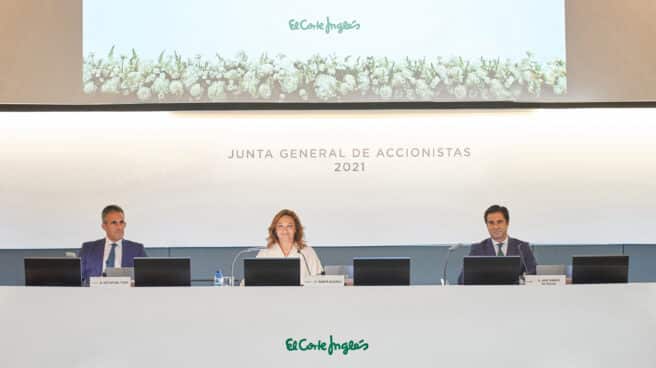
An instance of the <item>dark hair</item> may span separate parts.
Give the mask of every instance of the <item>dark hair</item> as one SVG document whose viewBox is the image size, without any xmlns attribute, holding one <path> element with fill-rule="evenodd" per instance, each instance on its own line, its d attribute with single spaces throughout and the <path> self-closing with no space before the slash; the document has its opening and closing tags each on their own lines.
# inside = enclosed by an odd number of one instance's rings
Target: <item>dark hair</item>
<svg viewBox="0 0 656 368">
<path fill-rule="evenodd" d="M 267 247 L 270 247 L 279 242 L 278 237 L 276 233 L 276 227 L 278 222 L 282 217 L 287 216 L 291 217 L 293 219 L 295 226 L 294 242 L 295 242 L 299 249 L 303 249 L 306 245 L 304 238 L 304 230 L 299 218 L 297 214 L 293 211 L 289 209 L 283 209 L 276 214 L 273 219 L 268 229 Z"/>
<path fill-rule="evenodd" d="M 503 206 L 496 205 L 492 205 L 485 211 L 484 216 L 484 222 L 487 223 L 487 216 L 492 213 L 501 213 L 504 217 L 507 223 L 508 221 L 509 223 L 509 212 L 507 208 Z"/>
<path fill-rule="evenodd" d="M 101 218 L 104 224 L 106 216 L 111 213 L 116 212 L 123 214 L 125 214 L 123 210 L 120 206 L 112 204 L 105 207 L 102 211 Z"/>
</svg>

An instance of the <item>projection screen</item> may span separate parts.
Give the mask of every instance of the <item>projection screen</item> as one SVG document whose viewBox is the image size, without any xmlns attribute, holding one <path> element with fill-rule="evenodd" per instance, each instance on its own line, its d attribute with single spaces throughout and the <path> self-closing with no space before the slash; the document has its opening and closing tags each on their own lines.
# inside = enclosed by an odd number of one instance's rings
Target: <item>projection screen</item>
<svg viewBox="0 0 656 368">
<path fill-rule="evenodd" d="M 100 105 L 183 102 L 190 108 L 200 102 L 213 103 L 222 109 L 243 102 L 238 108 L 247 108 L 255 103 L 268 103 L 274 106 L 316 103 L 334 108 L 354 103 L 507 101 L 549 103 L 652 101 L 656 99 L 655 49 L 646 47 L 656 36 L 656 8 L 651 0 L 635 0 L 628 3 L 611 0 L 467 0 L 458 2 L 413 0 L 401 3 L 362 1 L 347 3 L 340 0 L 328 3 L 291 1 L 271 2 L 250 0 L 236 4 L 222 1 L 165 1 L 25 0 L 18 2 L 0 2 L 0 41 L 5 52 L 0 60 L 0 104 Z"/>
<path fill-rule="evenodd" d="M 377 102 L 385 101 L 492 100 L 547 99 L 566 95 L 567 89 L 564 1 L 488 0 L 407 0 L 402 5 L 393 0 L 371 1 L 336 0 L 328 2 L 285 0 L 276 1 L 246 0 L 235 2 L 210 0 L 170 1 L 155 0 L 129 1 L 85 0 L 83 6 L 83 85 L 84 93 L 91 96 L 121 96 L 123 101 L 156 102 Z"/>
</svg>

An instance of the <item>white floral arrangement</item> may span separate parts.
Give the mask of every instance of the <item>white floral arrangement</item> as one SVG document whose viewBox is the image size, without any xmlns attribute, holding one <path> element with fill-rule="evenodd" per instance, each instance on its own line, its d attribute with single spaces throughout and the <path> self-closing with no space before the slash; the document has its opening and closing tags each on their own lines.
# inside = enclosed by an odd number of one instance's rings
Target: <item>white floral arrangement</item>
<svg viewBox="0 0 656 368">
<path fill-rule="evenodd" d="M 134 49 L 130 55 L 116 56 L 114 46 L 105 58 L 97 58 L 93 53 L 85 58 L 83 68 L 83 86 L 85 95 L 114 95 L 137 99 L 143 102 L 171 102 L 190 101 L 213 102 L 356 102 L 379 101 L 431 101 L 447 99 L 464 100 L 512 100 L 564 95 L 567 91 L 566 63 L 562 60 L 555 60 L 541 65 L 530 52 L 520 61 L 492 59 L 466 60 L 458 57 L 446 59 L 392 60 L 388 58 L 361 57 L 313 56 L 306 60 L 293 60 L 283 54 L 273 58 L 266 55 L 251 60 L 243 51 L 231 60 L 218 55 L 210 61 L 199 56 L 185 59 L 175 51 L 171 56 L 162 52 L 157 61 L 141 59 Z"/>
</svg>

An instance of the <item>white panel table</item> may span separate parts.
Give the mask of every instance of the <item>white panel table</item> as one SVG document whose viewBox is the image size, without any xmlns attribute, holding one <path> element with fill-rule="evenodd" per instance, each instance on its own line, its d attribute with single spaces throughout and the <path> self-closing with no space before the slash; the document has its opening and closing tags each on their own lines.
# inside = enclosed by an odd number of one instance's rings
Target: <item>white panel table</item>
<svg viewBox="0 0 656 368">
<path fill-rule="evenodd" d="M 656 284 L 627 284 L 551 287 L 505 286 L 449 286 L 310 288 L 222 288 L 204 287 L 182 288 L 133 288 L 121 289 L 0 287 L 0 367 L 159 367 L 378 367 L 522 367 L 613 367 L 656 368 Z M 286 339 L 307 339 L 304 343 L 330 340 L 331 335 L 335 342 L 366 342 L 368 348 L 343 353 L 339 350 L 287 351 Z"/>
</svg>

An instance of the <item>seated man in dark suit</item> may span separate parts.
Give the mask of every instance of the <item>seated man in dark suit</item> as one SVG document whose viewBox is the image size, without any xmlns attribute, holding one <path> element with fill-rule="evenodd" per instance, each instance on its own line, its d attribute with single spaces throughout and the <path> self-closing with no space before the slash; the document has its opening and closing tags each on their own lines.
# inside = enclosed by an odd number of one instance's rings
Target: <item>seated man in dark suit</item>
<svg viewBox="0 0 656 368">
<path fill-rule="evenodd" d="M 123 238 L 126 225 L 123 209 L 116 205 L 109 205 L 102 210 L 102 228 L 106 234 L 105 238 L 94 241 L 83 243 L 79 255 L 81 259 L 81 273 L 84 284 L 89 284 L 89 278 L 93 276 L 101 276 L 108 267 L 134 267 L 134 257 L 145 257 L 146 253 L 142 244 L 130 241 Z"/>
<path fill-rule="evenodd" d="M 493 205 L 484 212 L 484 218 L 490 238 L 488 238 L 479 243 L 472 244 L 470 251 L 469 256 L 520 256 L 521 260 L 521 269 L 520 274 L 536 274 L 536 260 L 528 243 L 508 236 L 509 218 L 509 212 L 507 208 L 499 205 Z M 458 281 L 459 284 L 463 284 L 463 273 L 461 272 Z"/>
</svg>

